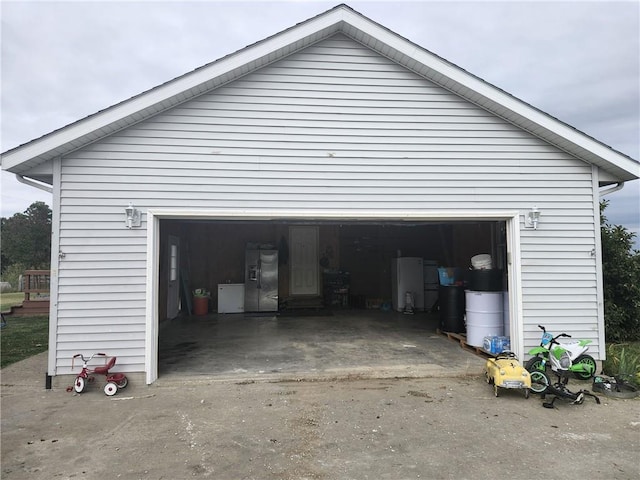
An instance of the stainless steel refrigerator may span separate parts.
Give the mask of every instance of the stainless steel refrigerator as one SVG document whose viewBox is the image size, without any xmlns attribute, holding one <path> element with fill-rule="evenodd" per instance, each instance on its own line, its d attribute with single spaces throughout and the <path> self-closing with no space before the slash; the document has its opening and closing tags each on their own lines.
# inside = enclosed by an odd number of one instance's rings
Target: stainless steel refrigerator
<svg viewBox="0 0 640 480">
<path fill-rule="evenodd" d="M 278 250 L 271 250 L 247 249 L 245 255 L 245 293 L 244 308 L 245 312 L 266 312 L 278 310 Z"/>
</svg>

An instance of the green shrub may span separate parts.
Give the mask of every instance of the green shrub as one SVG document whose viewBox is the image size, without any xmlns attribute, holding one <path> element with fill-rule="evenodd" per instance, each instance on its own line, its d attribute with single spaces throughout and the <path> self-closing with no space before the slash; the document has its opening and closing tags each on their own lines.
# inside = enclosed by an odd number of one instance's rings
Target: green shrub
<svg viewBox="0 0 640 480">
<path fill-rule="evenodd" d="M 605 375 L 612 376 L 619 376 L 630 382 L 640 386 L 640 343 L 636 342 L 635 343 L 611 344 L 607 346 L 607 359 L 603 364 L 603 371 Z"/>
<path fill-rule="evenodd" d="M 606 338 L 608 342 L 628 342 L 640 340 L 640 251 L 633 248 L 634 244 L 635 233 L 629 231 L 623 226 L 610 224 L 603 212 L 609 203 L 605 200 L 601 202 L 601 228 L 604 305 L 604 315 Z"/>
</svg>

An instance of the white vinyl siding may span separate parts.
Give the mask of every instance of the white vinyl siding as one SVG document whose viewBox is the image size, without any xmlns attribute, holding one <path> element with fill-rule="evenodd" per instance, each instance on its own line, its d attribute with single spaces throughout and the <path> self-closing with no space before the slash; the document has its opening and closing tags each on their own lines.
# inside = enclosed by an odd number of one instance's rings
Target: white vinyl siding
<svg viewBox="0 0 640 480">
<path fill-rule="evenodd" d="M 60 247 L 66 256 L 60 263 L 57 370 L 65 374 L 71 355 L 78 351 L 115 353 L 126 371 L 144 370 L 146 247 L 146 216 L 140 229 L 125 229 L 124 209 L 130 201 L 144 212 L 152 208 L 278 210 L 299 211 L 302 218 L 308 210 L 360 211 L 371 210 L 399 216 L 409 212 L 519 210 L 524 214 L 536 204 L 542 213 L 539 230 L 521 229 L 522 278 L 525 348 L 533 347 L 538 338 L 537 323 L 551 325 L 552 331 L 570 330 L 597 342 L 596 262 L 590 253 L 597 243 L 591 166 L 565 153 L 344 36 L 337 35 L 62 158 Z"/>
</svg>

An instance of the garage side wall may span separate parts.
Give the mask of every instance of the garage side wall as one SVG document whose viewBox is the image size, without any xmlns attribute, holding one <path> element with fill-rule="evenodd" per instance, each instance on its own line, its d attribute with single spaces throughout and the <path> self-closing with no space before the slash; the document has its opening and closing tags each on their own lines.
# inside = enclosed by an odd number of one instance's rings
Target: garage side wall
<svg viewBox="0 0 640 480">
<path fill-rule="evenodd" d="M 60 248 L 66 254 L 60 264 L 57 345 L 57 373 L 68 373 L 72 353 L 102 351 L 117 355 L 124 371 L 144 371 L 145 337 L 146 215 L 140 228 L 126 229 L 124 208 L 131 202 L 144 212 L 151 208 L 272 210 L 299 211 L 302 218 L 308 210 L 385 212 L 390 218 L 413 212 L 520 210 L 523 215 L 535 205 L 543 212 L 538 230 L 521 229 L 523 306 L 525 349 L 537 343 L 539 323 L 583 337 L 597 341 L 596 261 L 592 255 L 596 232 L 591 167 L 342 35 L 335 36 L 67 156 L 61 162 Z"/>
</svg>

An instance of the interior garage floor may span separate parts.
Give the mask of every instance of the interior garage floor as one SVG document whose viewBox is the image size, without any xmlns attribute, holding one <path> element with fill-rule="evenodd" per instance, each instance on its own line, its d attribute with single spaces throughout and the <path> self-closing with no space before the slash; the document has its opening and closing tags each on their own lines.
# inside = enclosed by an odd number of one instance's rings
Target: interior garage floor
<svg viewBox="0 0 640 480">
<path fill-rule="evenodd" d="M 256 379 L 265 378 L 300 379 L 366 377 L 404 377 L 461 375 L 481 373 L 484 365 L 483 359 L 436 332 L 439 316 L 425 313 L 412 315 L 374 310 L 340 310 L 324 315 L 304 313 L 298 315 L 248 314 L 214 314 L 203 316 L 179 317 L 161 326 L 159 342 L 159 381 L 198 375 L 220 378 Z"/>
</svg>

